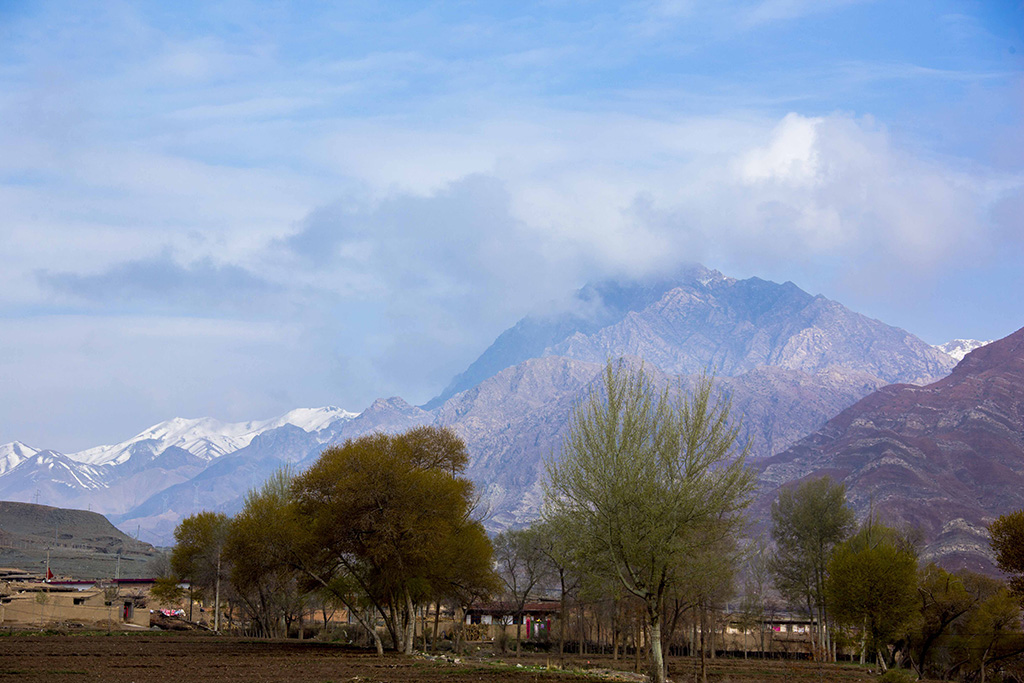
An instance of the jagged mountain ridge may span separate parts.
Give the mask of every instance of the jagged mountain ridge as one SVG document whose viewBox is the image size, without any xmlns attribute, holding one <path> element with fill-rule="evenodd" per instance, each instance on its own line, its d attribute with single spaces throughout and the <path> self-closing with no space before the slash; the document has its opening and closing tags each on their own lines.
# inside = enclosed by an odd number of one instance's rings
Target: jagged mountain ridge
<svg viewBox="0 0 1024 683">
<path fill-rule="evenodd" d="M 857 313 L 820 295 L 810 295 L 789 281 L 781 285 L 758 278 L 738 280 L 699 266 L 691 266 L 676 280 L 659 279 L 629 283 L 600 283 L 579 289 L 569 310 L 558 315 L 528 316 L 501 335 L 487 350 L 426 407 L 431 408 L 504 369 L 529 358 L 553 355 L 594 362 L 625 354 L 640 357 L 672 374 L 691 374 L 709 370 L 720 376 L 733 376 L 764 366 L 777 366 L 812 373 L 834 367 L 867 372 L 885 382 L 928 382 L 947 374 L 957 362 L 946 353 L 903 331 Z"/>
<path fill-rule="evenodd" d="M 627 314 L 622 321 L 588 336 L 580 333 L 545 351 L 545 355 L 560 355 L 599 362 L 606 358 L 609 349 L 643 358 L 665 371 L 675 374 L 693 374 L 708 369 L 720 376 L 735 376 L 766 365 L 813 373 L 833 367 L 866 372 L 886 382 L 922 382 L 946 375 L 954 364 L 949 357 L 910 334 L 854 312 L 822 296 L 811 296 L 791 283 L 780 285 L 755 278 L 744 280 L 719 279 L 700 285 L 674 288 L 649 307 Z"/>
<path fill-rule="evenodd" d="M 546 351 L 577 334 L 591 334 L 620 321 L 632 311 L 641 310 L 656 302 L 667 292 L 685 283 L 693 285 L 726 278 L 720 273 L 695 264 L 683 266 L 675 275 L 634 281 L 602 281 L 586 285 L 576 292 L 567 304 L 555 307 L 555 311 L 527 316 L 499 335 L 493 344 L 463 372 L 454 377 L 444 391 L 423 407 L 429 410 L 438 407 L 447 399 L 476 385 L 503 370 L 529 359 L 553 354 Z"/>
<path fill-rule="evenodd" d="M 765 508 L 780 484 L 827 475 L 846 483 L 851 503 L 862 518 L 871 506 L 885 522 L 919 526 L 928 542 L 923 558 L 940 560 L 946 565 L 991 571 L 991 559 L 985 527 L 1000 514 L 1024 507 L 1024 328 L 999 341 L 989 343 L 968 353 L 949 376 L 927 386 L 891 385 L 869 395 L 790 448 L 762 462 L 761 480 L 765 488 L 760 505 Z"/>
</svg>

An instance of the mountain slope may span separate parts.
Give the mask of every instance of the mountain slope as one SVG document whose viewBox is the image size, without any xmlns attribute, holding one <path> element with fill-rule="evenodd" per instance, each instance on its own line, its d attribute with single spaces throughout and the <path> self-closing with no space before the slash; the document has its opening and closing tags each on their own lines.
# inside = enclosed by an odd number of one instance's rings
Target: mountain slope
<svg viewBox="0 0 1024 683">
<path fill-rule="evenodd" d="M 763 463 L 762 478 L 770 498 L 778 484 L 827 474 L 846 483 L 853 507 L 863 516 L 871 505 L 886 521 L 920 526 L 928 542 L 925 559 L 941 559 L 947 564 L 986 568 L 989 561 L 985 526 L 1000 514 L 1024 507 L 1024 328 L 1003 339 L 978 348 L 967 355 L 948 377 L 924 387 L 897 385 L 882 388 L 836 416 L 821 429 Z"/>
<path fill-rule="evenodd" d="M 3 521 L 0 536 L 5 543 L 16 543 L 44 548 L 56 544 L 96 549 L 106 552 L 152 550 L 147 544 L 141 543 L 123 533 L 100 514 L 83 510 L 57 508 L 49 506 L 7 501 L 0 501 L 0 517 Z"/>
</svg>

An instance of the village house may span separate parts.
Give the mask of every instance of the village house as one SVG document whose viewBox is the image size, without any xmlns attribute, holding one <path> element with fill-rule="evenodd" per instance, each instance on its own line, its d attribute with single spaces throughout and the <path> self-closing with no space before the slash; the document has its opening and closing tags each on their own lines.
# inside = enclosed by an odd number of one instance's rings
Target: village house
<svg viewBox="0 0 1024 683">
<path fill-rule="evenodd" d="M 127 585 L 125 581 L 114 582 L 58 581 L 49 582 L 29 580 L 18 575 L 17 580 L 0 580 L 0 625 L 42 627 L 59 624 L 106 627 L 110 625 L 144 628 L 150 627 L 150 613 L 146 605 L 145 586 Z M 16 577 L 1 568 L 0 573 L 10 578 Z"/>
</svg>

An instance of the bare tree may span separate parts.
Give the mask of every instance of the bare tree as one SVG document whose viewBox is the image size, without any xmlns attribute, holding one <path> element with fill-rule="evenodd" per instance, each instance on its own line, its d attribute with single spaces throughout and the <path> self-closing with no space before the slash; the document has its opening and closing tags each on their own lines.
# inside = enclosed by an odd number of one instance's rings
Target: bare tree
<svg viewBox="0 0 1024 683">
<path fill-rule="evenodd" d="M 498 569 L 498 573 L 513 607 L 516 626 L 516 656 L 520 656 L 521 646 L 521 631 L 526 603 L 534 589 L 549 576 L 551 568 L 547 558 L 542 549 L 543 538 L 536 528 L 531 527 L 520 530 L 506 530 L 496 537 L 494 543 L 494 554 Z"/>
</svg>

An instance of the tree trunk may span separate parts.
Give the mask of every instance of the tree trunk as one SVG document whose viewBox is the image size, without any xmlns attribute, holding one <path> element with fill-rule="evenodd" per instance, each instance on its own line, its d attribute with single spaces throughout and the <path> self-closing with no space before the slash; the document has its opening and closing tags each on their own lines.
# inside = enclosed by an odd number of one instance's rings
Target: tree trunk
<svg viewBox="0 0 1024 683">
<path fill-rule="evenodd" d="M 705 640 L 706 626 L 706 613 L 703 607 L 701 608 L 700 619 L 700 665 L 701 679 L 702 683 L 707 683 L 706 660 L 706 644 Z"/>
<path fill-rule="evenodd" d="M 634 644 L 634 669 L 637 674 L 640 670 L 640 653 L 641 655 L 640 634 L 641 630 L 639 614 L 635 614 L 634 621 L 634 632 L 633 636 Z"/>
<path fill-rule="evenodd" d="M 585 625 L 585 611 L 581 603 L 579 613 L 579 653 L 581 657 L 586 655 Z"/>
<path fill-rule="evenodd" d="M 991 643 L 986 649 L 981 659 L 980 666 L 980 683 L 985 683 L 986 679 L 986 660 L 991 650 Z"/>
<path fill-rule="evenodd" d="M 460 605 L 459 607 L 453 609 L 456 617 L 456 628 L 454 636 L 454 651 L 456 655 L 460 652 L 461 642 L 465 619 L 466 619 L 465 612 Z"/>
<path fill-rule="evenodd" d="M 421 640 L 422 651 L 427 652 L 427 612 L 429 605 L 429 603 L 420 607 Z"/>
<path fill-rule="evenodd" d="M 716 659 L 717 645 L 717 625 L 715 617 L 712 612 L 710 616 L 709 651 L 710 657 L 712 660 Z"/>
<path fill-rule="evenodd" d="M 435 651 L 438 637 L 438 631 L 440 607 L 440 601 L 435 601 L 435 611 L 433 629 L 433 636 L 431 642 L 430 649 L 431 653 Z"/>
<path fill-rule="evenodd" d="M 408 655 L 412 654 L 414 647 L 415 617 L 415 610 L 411 596 L 407 586 L 404 591 L 405 603 L 404 613 L 405 617 L 404 628 L 405 626 L 404 645 L 403 652 Z"/>
<path fill-rule="evenodd" d="M 559 627 L 559 667 L 564 669 L 565 634 L 565 629 L 567 614 L 567 607 L 565 593 L 564 581 L 563 580 L 560 602 Z"/>
<path fill-rule="evenodd" d="M 220 629 L 220 585 L 221 563 L 220 555 L 218 555 L 215 582 L 215 610 L 214 631 L 219 633 Z"/>
<path fill-rule="evenodd" d="M 383 656 L 384 653 L 383 642 L 376 628 L 376 619 L 375 611 L 372 607 L 366 616 L 362 616 L 349 606 L 350 613 L 356 617 L 357 622 L 361 624 L 368 633 L 373 641 L 378 656 Z"/>
<path fill-rule="evenodd" d="M 648 611 L 649 643 L 650 675 L 652 683 L 665 683 L 666 679 L 665 662 L 662 647 L 661 633 L 662 627 L 662 616 L 659 610 L 656 609 L 652 611 L 649 607 Z"/>
<path fill-rule="evenodd" d="M 613 661 L 618 661 L 619 657 L 619 636 L 618 613 L 618 605 L 613 603 L 612 628 L 612 646 Z"/>
</svg>

